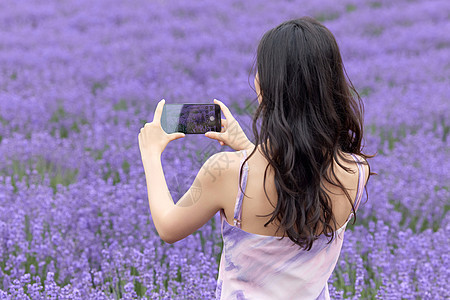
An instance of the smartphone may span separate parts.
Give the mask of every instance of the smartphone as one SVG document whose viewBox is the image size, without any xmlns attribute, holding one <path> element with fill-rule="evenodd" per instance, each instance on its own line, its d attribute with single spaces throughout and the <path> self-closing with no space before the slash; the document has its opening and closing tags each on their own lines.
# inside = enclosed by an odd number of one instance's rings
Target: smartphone
<svg viewBox="0 0 450 300">
<path fill-rule="evenodd" d="M 217 104 L 164 104 L 161 120 L 161 125 L 164 131 L 167 133 L 181 132 L 187 134 L 203 134 L 209 131 L 221 132 L 221 115 L 220 106 Z"/>
</svg>

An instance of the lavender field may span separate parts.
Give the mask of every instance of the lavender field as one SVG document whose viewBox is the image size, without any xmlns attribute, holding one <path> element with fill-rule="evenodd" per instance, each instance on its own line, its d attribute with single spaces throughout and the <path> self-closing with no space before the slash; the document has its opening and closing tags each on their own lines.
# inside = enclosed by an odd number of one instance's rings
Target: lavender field
<svg viewBox="0 0 450 300">
<path fill-rule="evenodd" d="M 354 225 L 348 224 L 342 252 L 329 284 L 331 299 L 449 299 L 450 233 L 450 0 L 426 0 L 260 1 L 255 0 L 199 1 L 159 0 L 107 1 L 103 0 L 21 1 L 3 0 L 0 7 L 0 299 L 213 299 L 222 245 L 219 214 L 194 234 L 174 244 L 166 244 L 158 236 L 151 218 L 137 136 L 141 127 L 152 120 L 156 103 L 163 98 L 169 103 L 211 103 L 216 98 L 225 102 L 250 136 L 250 112 L 257 104 L 249 74 L 259 40 L 264 32 L 286 20 L 307 15 L 318 19 L 333 32 L 340 47 L 347 73 L 364 101 L 365 154 L 378 154 L 371 161 L 372 171 L 379 174 L 371 177 Z M 176 202 L 188 189 L 204 161 L 215 152 L 231 150 L 201 135 L 187 137 L 170 143 L 163 154 L 163 164 L 168 185 Z"/>
</svg>

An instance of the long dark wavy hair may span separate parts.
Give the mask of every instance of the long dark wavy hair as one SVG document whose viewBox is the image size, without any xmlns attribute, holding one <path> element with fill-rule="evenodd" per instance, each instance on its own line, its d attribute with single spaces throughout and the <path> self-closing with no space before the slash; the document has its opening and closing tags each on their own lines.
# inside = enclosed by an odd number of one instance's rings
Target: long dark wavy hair
<svg viewBox="0 0 450 300">
<path fill-rule="evenodd" d="M 271 204 L 275 209 L 271 214 L 257 216 L 262 217 L 272 216 L 265 226 L 277 219 L 279 223 L 278 231 L 281 227 L 291 240 L 305 250 L 311 250 L 314 241 L 322 234 L 330 238 L 328 244 L 332 241 L 337 227 L 329 195 L 325 191 L 323 184 L 324 179 L 331 184 L 342 189 L 352 206 L 352 210 L 356 221 L 356 212 L 350 195 L 336 176 L 334 169 L 333 159 L 347 172 L 355 173 L 340 163 L 338 157 L 347 162 L 354 162 L 341 155 L 340 151 L 357 154 L 363 157 L 365 161 L 359 164 L 368 164 L 366 159 L 376 155 L 366 155 L 361 152 L 361 144 L 363 136 L 363 115 L 364 107 L 360 97 L 350 80 L 346 81 L 345 72 L 339 48 L 333 35 L 326 27 L 311 17 L 304 17 L 285 22 L 265 33 L 258 46 L 256 57 L 256 64 L 262 100 L 254 114 L 252 127 L 255 138 L 255 147 L 245 161 L 249 159 L 261 144 L 262 153 L 268 161 L 264 175 L 264 193 Z M 267 171 L 270 165 L 275 172 L 275 182 L 278 198 L 276 208 L 270 200 L 265 187 Z M 327 174 L 330 167 L 337 184 Z M 319 235 L 314 235 L 321 226 L 322 230 Z M 242 179 L 242 167 L 238 178 Z M 260 122 L 260 133 L 256 124 Z M 369 176 L 376 174 L 371 172 L 369 167 Z M 257 73 L 253 65 L 253 74 Z"/>
</svg>

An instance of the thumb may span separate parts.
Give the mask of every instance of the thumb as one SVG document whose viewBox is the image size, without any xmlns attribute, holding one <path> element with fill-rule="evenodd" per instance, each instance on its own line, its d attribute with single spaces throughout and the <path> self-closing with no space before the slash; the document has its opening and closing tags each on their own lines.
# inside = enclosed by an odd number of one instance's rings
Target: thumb
<svg viewBox="0 0 450 300">
<path fill-rule="evenodd" d="M 174 133 L 168 134 L 170 141 L 171 141 L 181 138 L 185 137 L 185 134 L 183 133 L 177 132 L 179 133 Z"/>
</svg>

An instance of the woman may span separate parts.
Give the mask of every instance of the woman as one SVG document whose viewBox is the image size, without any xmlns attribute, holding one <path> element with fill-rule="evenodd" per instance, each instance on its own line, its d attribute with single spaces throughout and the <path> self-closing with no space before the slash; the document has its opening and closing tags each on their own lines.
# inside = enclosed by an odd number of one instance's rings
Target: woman
<svg viewBox="0 0 450 300">
<path fill-rule="evenodd" d="M 254 145 L 250 142 L 229 110 L 222 102 L 216 100 L 226 119 L 222 119 L 223 129 L 220 133 L 209 132 L 204 135 L 232 148 L 237 152 L 223 152 L 213 155 L 201 168 L 192 186 L 175 205 L 170 197 L 161 165 L 160 156 L 168 142 L 183 137 L 183 133 L 165 134 L 159 123 L 164 101 L 158 104 L 153 122 L 145 125 L 138 137 L 147 181 L 150 209 L 156 229 L 164 241 L 173 243 L 193 233 L 220 211 L 224 244 L 220 265 L 216 293 L 217 299 L 329 299 L 327 283 L 339 256 L 347 223 L 356 213 L 365 186 L 371 173 L 366 158 L 374 157 L 361 153 L 361 143 L 363 136 L 363 108 L 361 99 L 351 83 L 346 81 L 340 51 L 333 35 L 328 29 L 312 18 L 305 17 L 283 23 L 269 31 L 262 37 L 257 51 L 255 85 L 259 104 L 253 119 Z M 259 130 L 255 124 L 260 120 Z"/>
</svg>

